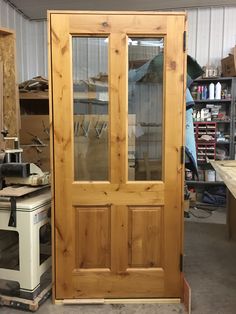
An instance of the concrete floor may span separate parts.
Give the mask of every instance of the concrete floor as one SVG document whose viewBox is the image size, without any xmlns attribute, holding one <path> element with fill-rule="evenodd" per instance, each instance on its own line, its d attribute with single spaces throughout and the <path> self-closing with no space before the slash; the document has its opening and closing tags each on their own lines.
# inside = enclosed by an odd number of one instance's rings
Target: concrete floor
<svg viewBox="0 0 236 314">
<path fill-rule="evenodd" d="M 226 237 L 226 227 L 224 224 L 208 223 L 201 223 L 202 219 L 199 219 L 200 223 L 189 221 L 185 221 L 185 246 L 184 267 L 185 275 L 192 289 L 192 314 L 236 314 L 236 243 L 229 242 Z M 172 314 L 185 313 L 184 309 L 182 304 L 162 304 L 118 305 L 90 305 L 77 306 L 79 305 L 70 306 L 52 305 L 49 299 L 40 308 L 37 312 L 39 314 L 72 314 L 76 313 L 87 314 L 146 314 L 152 314 L 156 313 L 165 314 Z M 0 314 L 19 314 L 23 312 L 5 307 L 0 307 Z"/>
<path fill-rule="evenodd" d="M 185 249 L 184 268 L 186 277 L 192 289 L 192 313 L 201 314 L 236 314 L 236 243 L 227 240 L 226 225 L 223 224 L 186 222 L 185 227 L 186 240 L 185 241 Z"/>
</svg>

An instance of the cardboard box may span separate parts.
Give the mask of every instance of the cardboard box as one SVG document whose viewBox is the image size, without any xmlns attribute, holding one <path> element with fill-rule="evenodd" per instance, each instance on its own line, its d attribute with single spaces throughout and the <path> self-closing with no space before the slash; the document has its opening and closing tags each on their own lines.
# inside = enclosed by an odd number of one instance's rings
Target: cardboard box
<svg viewBox="0 0 236 314">
<path fill-rule="evenodd" d="M 229 56 L 221 60 L 222 73 L 222 77 L 223 76 L 227 77 L 236 76 L 236 48 L 235 46 L 232 50 L 232 54 L 229 54 Z"/>
</svg>

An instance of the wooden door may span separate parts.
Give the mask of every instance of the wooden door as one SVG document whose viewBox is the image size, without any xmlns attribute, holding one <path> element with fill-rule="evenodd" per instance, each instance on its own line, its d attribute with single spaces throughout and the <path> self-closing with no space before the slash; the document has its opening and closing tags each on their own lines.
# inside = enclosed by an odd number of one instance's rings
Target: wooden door
<svg viewBox="0 0 236 314">
<path fill-rule="evenodd" d="M 56 299 L 85 298 L 133 298 L 180 297 L 182 293 L 182 278 L 180 266 L 180 258 L 182 250 L 183 213 L 182 209 L 183 195 L 183 167 L 181 156 L 184 134 L 185 82 L 185 69 L 184 36 L 186 17 L 184 13 L 100 12 L 69 12 L 51 11 L 49 15 L 49 57 L 51 64 L 51 98 L 52 154 L 54 209 L 54 274 Z"/>
</svg>

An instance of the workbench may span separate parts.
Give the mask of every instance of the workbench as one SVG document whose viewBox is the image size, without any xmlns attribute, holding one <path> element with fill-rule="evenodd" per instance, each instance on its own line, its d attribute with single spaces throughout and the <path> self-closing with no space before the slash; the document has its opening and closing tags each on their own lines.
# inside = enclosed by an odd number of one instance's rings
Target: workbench
<svg viewBox="0 0 236 314">
<path fill-rule="evenodd" d="M 211 164 L 215 170 L 220 176 L 224 182 L 227 188 L 227 219 L 228 233 L 229 239 L 236 240 L 236 160 L 226 160 L 222 161 L 211 161 Z"/>
</svg>

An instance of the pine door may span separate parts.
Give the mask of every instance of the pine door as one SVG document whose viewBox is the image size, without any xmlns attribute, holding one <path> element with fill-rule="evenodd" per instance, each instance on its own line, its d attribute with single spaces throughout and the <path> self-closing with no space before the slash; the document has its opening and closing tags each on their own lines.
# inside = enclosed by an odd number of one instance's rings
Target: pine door
<svg viewBox="0 0 236 314">
<path fill-rule="evenodd" d="M 56 299 L 87 298 L 141 298 L 180 297 L 182 293 L 182 276 L 180 268 L 180 256 L 182 252 L 183 213 L 182 209 L 183 195 L 183 164 L 181 159 L 184 131 L 185 85 L 186 57 L 184 50 L 184 36 L 186 17 L 184 13 L 172 14 L 149 12 L 68 12 L 52 11 L 48 13 L 49 21 L 49 58 L 51 65 L 51 117 L 53 190 L 54 202 L 53 220 L 54 224 L 54 275 Z"/>
</svg>

